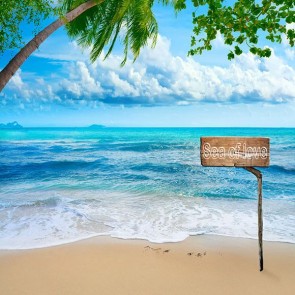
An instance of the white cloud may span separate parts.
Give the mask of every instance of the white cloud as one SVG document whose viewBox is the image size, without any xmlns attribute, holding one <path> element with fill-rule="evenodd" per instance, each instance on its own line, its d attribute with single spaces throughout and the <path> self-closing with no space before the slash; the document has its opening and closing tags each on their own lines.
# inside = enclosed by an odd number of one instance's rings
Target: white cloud
<svg viewBox="0 0 295 295">
<path fill-rule="evenodd" d="M 86 63 L 82 61 L 78 61 L 68 66 L 69 79 L 64 79 L 59 83 L 59 87 L 58 91 L 61 92 L 65 91 L 66 93 L 65 97 L 71 100 L 71 95 L 76 99 L 78 98 L 79 100 L 91 97 L 91 96 L 96 95 L 100 96 L 104 92 L 100 85 L 100 82 L 93 77 L 90 72 L 90 68 L 86 64 Z"/>
<path fill-rule="evenodd" d="M 138 96 L 139 93 L 136 90 L 128 81 L 120 78 L 118 74 L 113 71 L 110 71 L 109 73 L 109 77 L 111 82 L 114 86 L 114 96 Z"/>
<path fill-rule="evenodd" d="M 295 58 L 295 50 L 293 49 L 291 49 L 287 48 L 286 50 L 285 48 L 285 53 L 288 58 L 293 61 Z"/>
<path fill-rule="evenodd" d="M 9 87 L 14 88 L 19 90 L 24 86 L 24 82 L 22 81 L 21 74 L 21 70 L 18 70 L 15 74 L 11 79 L 10 82 Z"/>
<path fill-rule="evenodd" d="M 19 72 L 10 83 L 11 94 L 19 93 L 17 100 L 23 94 L 31 99 L 30 103 L 39 104 L 37 98 L 43 97 L 48 103 L 55 102 L 67 105 L 84 104 L 97 105 L 93 102 L 126 105 L 158 105 L 168 104 L 184 105 L 202 101 L 219 102 L 223 103 L 234 102 L 252 103 L 259 101 L 270 103 L 288 102 L 295 99 L 295 70 L 273 52 L 271 58 L 262 60 L 250 54 L 243 54 L 237 58 L 226 67 L 201 65 L 194 58 L 184 58 L 177 56 L 173 56 L 170 50 L 170 42 L 167 38 L 159 36 L 157 45 L 155 49 L 143 49 L 138 60 L 133 64 L 130 59 L 124 68 L 119 66 L 123 56 L 112 55 L 106 60 L 99 59 L 93 64 L 81 59 L 64 63 L 62 73 L 56 73 L 56 77 L 49 83 L 50 77 L 38 77 L 33 83 L 40 85 L 40 89 L 30 87 L 31 83 L 24 83 Z M 44 86 L 44 81 L 48 82 Z"/>
</svg>

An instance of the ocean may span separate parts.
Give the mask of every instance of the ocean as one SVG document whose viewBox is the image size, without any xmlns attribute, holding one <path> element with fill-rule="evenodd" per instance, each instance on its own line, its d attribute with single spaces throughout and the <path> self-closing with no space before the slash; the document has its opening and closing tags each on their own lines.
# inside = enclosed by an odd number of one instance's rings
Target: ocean
<svg viewBox="0 0 295 295">
<path fill-rule="evenodd" d="M 264 240 L 295 243 L 295 128 L 93 128 L 24 128 L 22 129 L 0 129 L 0 249 L 19 249 L 38 248 L 67 243 L 95 236 L 110 236 L 125 239 L 144 239 L 156 243 L 181 241 L 189 236 L 206 234 L 257 239 L 257 182 L 255 176 L 240 168 L 202 167 L 200 163 L 200 136 L 258 136 L 270 138 L 270 167 L 261 169 L 263 176 L 263 196 Z"/>
</svg>

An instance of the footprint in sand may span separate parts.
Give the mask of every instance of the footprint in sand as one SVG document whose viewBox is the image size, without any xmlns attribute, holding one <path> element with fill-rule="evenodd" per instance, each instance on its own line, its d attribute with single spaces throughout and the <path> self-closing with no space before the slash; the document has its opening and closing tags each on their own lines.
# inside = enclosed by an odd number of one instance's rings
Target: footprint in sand
<svg viewBox="0 0 295 295">
<path fill-rule="evenodd" d="M 207 254 L 207 252 L 199 253 L 201 252 L 199 252 L 195 254 L 194 252 L 188 252 L 187 255 L 190 256 L 195 256 L 200 257 L 208 255 Z"/>
<path fill-rule="evenodd" d="M 144 247 L 145 251 L 150 250 L 157 252 L 157 253 L 163 249 L 161 248 L 154 248 L 149 246 L 145 246 L 147 247 Z M 163 250 L 162 253 L 169 253 L 170 251 L 170 249 L 165 249 L 167 250 Z"/>
</svg>

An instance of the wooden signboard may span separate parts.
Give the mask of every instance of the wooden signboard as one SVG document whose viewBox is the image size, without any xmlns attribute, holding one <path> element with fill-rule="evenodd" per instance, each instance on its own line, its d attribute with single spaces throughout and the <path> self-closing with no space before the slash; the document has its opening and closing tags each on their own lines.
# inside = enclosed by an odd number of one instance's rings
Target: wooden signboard
<svg viewBox="0 0 295 295">
<path fill-rule="evenodd" d="M 200 150 L 201 158 L 201 166 L 211 166 L 218 167 L 222 166 L 229 167 L 250 167 L 254 166 L 261 167 L 265 167 L 269 166 L 269 138 L 253 137 L 201 137 L 201 146 Z"/>
<path fill-rule="evenodd" d="M 259 252 L 260 271 L 263 271 L 263 229 L 262 206 L 262 173 L 252 166 L 265 167 L 269 166 L 269 138 L 253 137 L 201 137 L 200 152 L 202 166 L 225 167 L 241 167 L 255 175 L 258 183 L 258 230 Z"/>
</svg>

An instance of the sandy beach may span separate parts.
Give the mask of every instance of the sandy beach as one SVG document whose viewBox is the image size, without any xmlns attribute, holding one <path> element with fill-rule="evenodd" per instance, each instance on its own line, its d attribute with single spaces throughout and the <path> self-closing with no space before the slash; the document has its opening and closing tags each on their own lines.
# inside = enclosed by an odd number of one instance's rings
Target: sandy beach
<svg viewBox="0 0 295 295">
<path fill-rule="evenodd" d="M 0 251 L 0 294 L 39 294 L 169 294 L 294 294 L 295 286 L 295 244 L 264 242 L 264 250 L 265 268 L 263 272 L 259 272 L 258 266 L 257 241 L 253 240 L 212 236 L 197 236 L 178 243 L 154 244 L 146 241 L 136 240 L 122 240 L 105 237 L 94 238 L 70 244 L 40 249 L 11 251 Z"/>
</svg>

